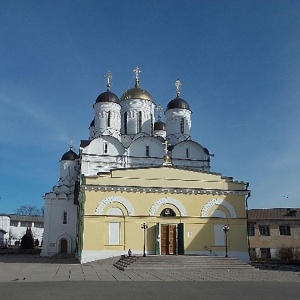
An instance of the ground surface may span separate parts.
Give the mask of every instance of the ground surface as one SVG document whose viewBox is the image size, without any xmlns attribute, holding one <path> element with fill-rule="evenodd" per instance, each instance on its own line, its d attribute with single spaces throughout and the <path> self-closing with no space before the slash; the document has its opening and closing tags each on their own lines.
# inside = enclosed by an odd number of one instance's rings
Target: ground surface
<svg viewBox="0 0 300 300">
<path fill-rule="evenodd" d="M 225 299 L 300 299 L 300 272 L 272 270 L 227 270 L 221 269 L 213 270 L 209 269 L 195 270 L 166 269 L 160 270 L 134 270 L 120 271 L 112 266 L 112 260 L 107 260 L 81 265 L 70 259 L 52 259 L 26 255 L 1 255 L 0 260 L 0 299 L 44 299 L 66 299 L 125 299 L 198 299 L 202 298 L 211 299 L 218 297 Z"/>
</svg>

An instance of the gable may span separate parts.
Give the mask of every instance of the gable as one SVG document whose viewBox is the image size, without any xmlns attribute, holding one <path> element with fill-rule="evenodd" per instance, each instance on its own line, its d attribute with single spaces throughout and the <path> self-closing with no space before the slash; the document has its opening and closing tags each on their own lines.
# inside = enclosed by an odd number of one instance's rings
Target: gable
<svg viewBox="0 0 300 300">
<path fill-rule="evenodd" d="M 132 186 L 155 187 L 189 188 L 200 189 L 211 189 L 226 190 L 230 189 L 235 190 L 244 190 L 246 184 L 242 182 L 235 182 L 229 177 L 224 177 L 220 174 L 202 172 L 173 168 L 174 167 L 161 166 L 161 167 L 130 169 L 124 169 L 112 170 L 109 176 L 105 176 L 89 178 L 86 178 L 86 183 L 92 184 L 111 185 Z"/>
</svg>

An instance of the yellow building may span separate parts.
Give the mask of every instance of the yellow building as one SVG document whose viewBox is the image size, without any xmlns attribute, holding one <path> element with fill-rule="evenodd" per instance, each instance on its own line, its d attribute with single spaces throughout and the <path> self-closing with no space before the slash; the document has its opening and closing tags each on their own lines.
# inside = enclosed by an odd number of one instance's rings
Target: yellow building
<svg viewBox="0 0 300 300">
<path fill-rule="evenodd" d="M 79 216 L 78 221 L 79 227 L 78 256 L 81 262 L 86 262 L 117 255 L 126 254 L 129 249 L 135 254 L 144 254 L 144 233 L 145 235 L 145 250 L 146 254 L 167 255 L 200 254 L 225 255 L 228 250 L 228 256 L 233 256 L 248 261 L 247 238 L 247 225 L 245 205 L 246 198 L 249 193 L 247 183 L 234 181 L 231 177 L 225 177 L 220 174 L 179 169 L 171 166 L 161 166 L 161 167 L 126 169 L 117 169 L 94 176 L 85 176 L 82 180 L 79 202 Z M 229 227 L 228 231 L 224 232 L 224 225 Z M 147 228 L 141 229 L 144 223 Z"/>
</svg>

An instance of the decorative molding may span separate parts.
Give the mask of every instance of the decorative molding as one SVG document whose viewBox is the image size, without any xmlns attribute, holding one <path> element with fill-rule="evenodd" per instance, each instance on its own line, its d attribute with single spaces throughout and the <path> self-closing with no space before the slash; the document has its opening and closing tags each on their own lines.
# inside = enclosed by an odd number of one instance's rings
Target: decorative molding
<svg viewBox="0 0 300 300">
<path fill-rule="evenodd" d="M 223 195 L 246 195 L 250 192 L 246 190 L 236 190 L 238 191 L 230 190 L 212 190 L 181 188 L 172 188 L 150 187 L 126 186 L 122 186 L 104 185 L 106 186 L 98 185 L 82 185 L 83 190 L 93 191 L 91 190 L 98 191 L 118 191 L 122 192 L 145 193 L 162 193 L 167 194 L 165 193 L 180 194 L 188 194 Z"/>
<path fill-rule="evenodd" d="M 235 210 L 231 204 L 225 200 L 221 199 L 213 199 L 209 201 L 208 201 L 204 206 L 201 211 L 201 217 L 208 217 L 208 213 L 211 208 L 217 205 L 219 206 L 219 205 L 223 206 L 229 211 L 231 219 L 232 218 L 236 218 L 236 214 Z"/>
<path fill-rule="evenodd" d="M 186 211 L 184 207 L 181 202 L 173 198 L 167 197 L 157 200 L 153 205 L 152 205 L 149 211 L 149 215 L 151 216 L 155 216 L 159 207 L 165 204 L 171 204 L 175 206 L 179 211 L 181 216 L 187 216 Z"/>
<path fill-rule="evenodd" d="M 118 196 L 111 196 L 101 201 L 98 205 L 95 211 L 95 214 L 98 215 L 103 215 L 104 208 L 109 204 L 115 202 L 116 202 L 123 205 L 126 209 L 129 216 L 133 216 L 135 214 L 134 209 L 131 203 L 126 199 L 122 197 Z"/>
</svg>

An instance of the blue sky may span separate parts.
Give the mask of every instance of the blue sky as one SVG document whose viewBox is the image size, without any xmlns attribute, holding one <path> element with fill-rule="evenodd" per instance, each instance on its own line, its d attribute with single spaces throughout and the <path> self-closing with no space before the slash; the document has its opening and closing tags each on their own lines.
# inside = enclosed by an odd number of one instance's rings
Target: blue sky
<svg viewBox="0 0 300 300">
<path fill-rule="evenodd" d="M 120 95 L 133 84 L 133 69 L 137 64 L 142 71 L 139 84 L 153 95 L 155 103 L 165 107 L 175 94 L 174 83 L 178 76 L 182 83 L 182 98 L 188 101 L 192 110 L 192 139 L 209 149 L 215 156 L 212 160 L 212 170 L 239 180 L 249 181 L 252 194 L 249 203 L 250 208 L 287 207 L 299 207 L 300 181 L 300 140 L 299 135 L 300 117 L 300 1 L 242 1 L 210 1 L 152 1 L 148 0 L 130 1 L 11 1 L 1 0 L 0 5 L 0 135 L 1 141 L 0 212 L 13 213 L 16 208 L 25 203 L 42 207 L 44 193 L 49 192 L 57 182 L 59 175 L 59 161 L 62 154 L 68 150 L 70 138 L 74 137 L 74 147 L 78 149 L 80 139 L 88 139 L 88 128 L 93 116 L 93 104 L 97 96 L 105 90 L 105 74 L 109 70 L 113 73 L 112 91 Z"/>
</svg>

